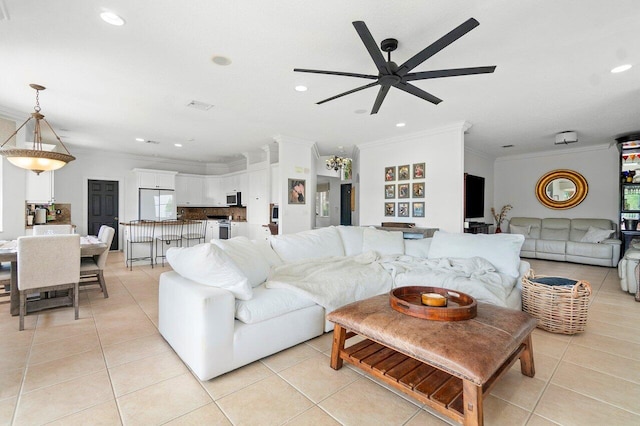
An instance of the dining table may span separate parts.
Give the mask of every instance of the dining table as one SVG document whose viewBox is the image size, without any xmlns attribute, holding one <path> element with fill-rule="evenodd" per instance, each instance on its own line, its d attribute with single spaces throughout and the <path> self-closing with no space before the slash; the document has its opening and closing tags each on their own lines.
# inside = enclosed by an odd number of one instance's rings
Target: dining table
<svg viewBox="0 0 640 426">
<path fill-rule="evenodd" d="M 10 313 L 13 317 L 19 315 L 19 308 L 20 300 L 18 288 L 18 276 L 17 272 L 19 266 L 17 256 L 17 240 L 0 241 L 0 262 L 11 262 L 10 293 Z M 94 236 L 81 236 L 81 257 L 99 255 L 108 249 L 107 245 Z M 45 307 L 52 307 L 57 305 L 50 300 Z"/>
</svg>

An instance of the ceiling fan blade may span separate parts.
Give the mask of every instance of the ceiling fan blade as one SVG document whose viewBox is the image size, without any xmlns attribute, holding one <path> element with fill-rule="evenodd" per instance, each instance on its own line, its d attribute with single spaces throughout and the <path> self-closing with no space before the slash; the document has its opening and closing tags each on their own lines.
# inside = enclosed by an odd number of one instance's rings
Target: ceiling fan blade
<svg viewBox="0 0 640 426">
<path fill-rule="evenodd" d="M 334 96 L 323 100 L 316 103 L 319 105 L 324 103 L 356 92 L 362 90 L 372 87 L 373 87 L 378 84 L 378 82 L 374 82 L 348 91 Z"/>
<path fill-rule="evenodd" d="M 295 68 L 293 72 L 299 72 L 310 73 L 323 74 L 354 77 L 360 78 L 373 79 L 378 79 L 378 76 L 353 73 L 334 71 L 316 70 Z"/>
<path fill-rule="evenodd" d="M 380 73 L 385 75 L 391 73 L 382 53 L 367 27 L 363 21 L 356 21 L 352 23 L 359 35 Z"/>
<path fill-rule="evenodd" d="M 442 100 L 419 88 L 410 84 L 406 83 L 400 83 L 393 87 L 395 87 L 406 92 L 421 98 L 430 102 L 436 105 L 443 101 Z"/>
<path fill-rule="evenodd" d="M 469 75 L 489 73 L 493 73 L 497 66 L 486 66 L 484 67 L 476 67 L 453 69 L 449 69 L 410 73 L 404 76 L 404 81 L 411 81 L 447 77 Z"/>
<path fill-rule="evenodd" d="M 396 73 L 402 77 L 426 60 L 440 51 L 479 25 L 479 22 L 473 18 L 471 18 L 457 27 L 409 59 L 401 65 Z"/>
<path fill-rule="evenodd" d="M 374 105 L 370 114 L 372 115 L 377 113 L 388 92 L 390 88 L 390 86 L 381 86 L 375 101 Z"/>
</svg>

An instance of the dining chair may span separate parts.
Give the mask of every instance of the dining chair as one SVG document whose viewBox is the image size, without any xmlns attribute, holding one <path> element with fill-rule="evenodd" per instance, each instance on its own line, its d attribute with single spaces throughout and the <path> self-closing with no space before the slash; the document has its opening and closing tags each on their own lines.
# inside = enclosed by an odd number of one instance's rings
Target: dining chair
<svg viewBox="0 0 640 426">
<path fill-rule="evenodd" d="M 66 224 L 61 225 L 33 225 L 33 235 L 37 236 L 40 235 L 52 235 L 69 234 L 73 234 L 73 229 L 72 225 Z"/>
<path fill-rule="evenodd" d="M 149 259 L 152 269 L 154 264 L 153 251 L 154 236 L 155 222 L 147 220 L 133 220 L 128 223 L 127 230 L 127 236 L 126 240 L 127 246 L 127 259 L 126 263 L 130 268 L 132 270 L 133 261 Z M 139 245 L 142 244 L 149 244 L 149 256 L 134 257 L 133 250 L 134 245 Z"/>
<path fill-rule="evenodd" d="M 24 317 L 27 313 L 27 294 L 61 290 L 70 290 L 69 301 L 73 304 L 76 321 L 79 317 L 78 286 L 80 279 L 80 236 L 76 234 L 66 235 L 22 236 L 17 238 L 17 259 L 18 269 L 17 273 L 18 281 L 17 285 L 20 299 L 19 320 L 19 330 L 24 330 Z"/>
<path fill-rule="evenodd" d="M 101 254 L 90 257 L 81 257 L 80 274 L 81 280 L 79 284 L 83 286 L 95 284 L 99 284 L 105 298 L 108 298 L 108 293 L 105 279 L 104 278 L 104 271 L 109 253 L 110 247 L 115 234 L 115 229 L 106 225 L 102 225 L 99 232 L 99 240 L 106 245 L 106 249 Z M 88 281 L 85 279 L 94 277 L 94 279 Z"/>
<path fill-rule="evenodd" d="M 183 221 L 179 220 L 164 220 L 160 222 L 160 233 L 156 237 L 155 243 L 156 253 L 155 259 L 157 265 L 157 258 L 162 257 L 162 266 L 164 266 L 164 261 L 166 257 L 164 254 L 164 245 L 170 246 L 171 242 L 176 242 L 180 246 L 182 246 L 182 235 Z M 156 254 L 158 251 L 157 244 L 159 240 L 161 243 L 161 255 Z"/>
<path fill-rule="evenodd" d="M 206 235 L 206 228 L 207 220 L 188 220 L 183 223 L 181 238 L 187 242 L 187 247 L 191 246 L 190 245 L 190 241 L 194 240 L 198 240 L 198 243 L 205 241 Z"/>
</svg>

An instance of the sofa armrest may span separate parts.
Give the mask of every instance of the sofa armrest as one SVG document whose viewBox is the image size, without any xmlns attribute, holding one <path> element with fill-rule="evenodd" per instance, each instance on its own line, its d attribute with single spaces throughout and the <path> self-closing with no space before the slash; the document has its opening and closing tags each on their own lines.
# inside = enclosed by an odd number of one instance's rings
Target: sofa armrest
<svg viewBox="0 0 640 426">
<path fill-rule="evenodd" d="M 617 245 L 621 245 L 621 240 L 613 238 L 608 238 L 610 239 L 606 239 L 602 241 L 601 242 L 601 243 L 608 244 Z"/>
<path fill-rule="evenodd" d="M 219 374 L 218 369 L 212 365 L 227 367 L 232 363 L 234 355 L 233 341 L 235 321 L 235 297 L 227 290 L 200 284 L 183 277 L 174 271 L 161 274 L 159 282 L 159 331 L 180 357 L 202 381 Z"/>
</svg>

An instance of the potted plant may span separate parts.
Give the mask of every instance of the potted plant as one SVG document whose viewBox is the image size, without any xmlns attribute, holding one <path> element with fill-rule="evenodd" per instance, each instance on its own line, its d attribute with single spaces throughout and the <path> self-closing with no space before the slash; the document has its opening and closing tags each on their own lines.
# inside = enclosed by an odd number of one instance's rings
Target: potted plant
<svg viewBox="0 0 640 426">
<path fill-rule="evenodd" d="M 508 211 L 512 209 L 512 205 L 506 204 L 508 205 L 503 206 L 499 214 L 495 212 L 497 211 L 492 207 L 491 212 L 493 216 L 496 223 L 496 228 L 495 233 L 500 233 L 502 232 L 501 228 L 501 224 L 506 218 Z"/>
</svg>

